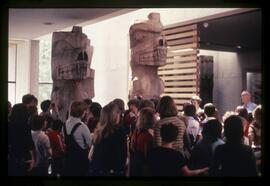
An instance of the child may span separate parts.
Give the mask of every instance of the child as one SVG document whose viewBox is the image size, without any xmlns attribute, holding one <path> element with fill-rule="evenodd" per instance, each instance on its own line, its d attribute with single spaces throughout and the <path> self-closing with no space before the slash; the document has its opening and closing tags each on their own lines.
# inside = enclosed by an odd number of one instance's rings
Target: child
<svg viewBox="0 0 270 186">
<path fill-rule="evenodd" d="M 148 157 L 148 160 L 149 172 L 151 176 L 182 176 L 180 175 L 189 176 L 193 176 L 206 173 L 208 170 L 208 168 L 199 169 L 195 170 L 190 170 L 187 166 L 185 159 L 181 152 L 174 150 L 172 145 L 176 138 L 177 138 L 178 132 L 178 128 L 174 125 L 170 123 L 171 124 L 165 124 L 161 126 L 161 133 L 162 145 L 155 148 L 151 151 Z"/>
<path fill-rule="evenodd" d="M 58 174 L 62 175 L 61 174 L 61 173 L 63 166 L 63 157 L 65 150 L 63 139 L 60 133 L 60 132 L 62 128 L 63 124 L 61 120 L 54 120 L 52 124 L 52 130 L 47 133 L 47 134 L 49 138 L 52 150 L 52 175 L 55 176 Z"/>
<path fill-rule="evenodd" d="M 42 131 L 45 126 L 45 118 L 41 116 L 35 115 L 33 117 L 30 122 L 32 131 L 32 138 L 34 142 L 36 151 L 36 158 L 37 160 L 34 167 L 33 174 L 37 176 L 46 176 L 48 175 L 48 171 L 49 159 L 51 159 L 52 154 L 52 150 L 51 148 L 49 139 L 47 135 Z"/>
</svg>

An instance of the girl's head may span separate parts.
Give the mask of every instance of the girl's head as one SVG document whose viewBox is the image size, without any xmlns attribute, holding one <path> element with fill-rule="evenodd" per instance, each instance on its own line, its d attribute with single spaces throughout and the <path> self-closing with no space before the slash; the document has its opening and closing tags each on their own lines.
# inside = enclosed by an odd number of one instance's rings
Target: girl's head
<svg viewBox="0 0 270 186">
<path fill-rule="evenodd" d="M 155 121 L 155 112 L 153 108 L 147 107 L 140 110 L 140 112 L 138 126 L 139 129 L 147 129 L 145 130 L 153 128 Z"/>
</svg>

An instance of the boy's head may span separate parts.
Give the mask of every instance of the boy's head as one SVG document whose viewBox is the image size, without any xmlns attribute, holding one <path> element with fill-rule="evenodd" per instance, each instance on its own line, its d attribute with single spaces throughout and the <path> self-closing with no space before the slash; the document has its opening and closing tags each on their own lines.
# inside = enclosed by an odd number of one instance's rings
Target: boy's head
<svg viewBox="0 0 270 186">
<path fill-rule="evenodd" d="M 52 130 L 59 131 L 62 129 L 63 123 L 61 120 L 54 120 L 52 123 Z"/>
<path fill-rule="evenodd" d="M 33 131 L 37 131 L 42 130 L 45 125 L 45 118 L 42 116 L 37 115 L 33 116 L 33 117 L 30 122 L 31 128 Z"/>
<path fill-rule="evenodd" d="M 161 130 L 160 131 L 162 142 L 169 143 L 174 141 L 174 139 L 175 141 L 178 135 L 178 130 L 177 126 L 176 126 L 171 123 L 169 124 L 165 124 L 161 126 Z"/>
<path fill-rule="evenodd" d="M 50 100 L 46 100 L 42 102 L 41 102 L 40 106 L 42 111 L 45 112 L 47 112 L 49 109 L 51 105 L 51 101 Z"/>
</svg>

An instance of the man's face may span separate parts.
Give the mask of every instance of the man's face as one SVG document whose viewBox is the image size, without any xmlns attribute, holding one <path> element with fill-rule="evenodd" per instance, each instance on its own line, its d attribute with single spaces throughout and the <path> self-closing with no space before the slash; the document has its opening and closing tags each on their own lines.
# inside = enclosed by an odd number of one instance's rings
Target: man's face
<svg viewBox="0 0 270 186">
<path fill-rule="evenodd" d="M 246 104 L 249 102 L 250 102 L 250 95 L 248 94 L 242 94 L 241 97 L 243 103 Z"/>
</svg>

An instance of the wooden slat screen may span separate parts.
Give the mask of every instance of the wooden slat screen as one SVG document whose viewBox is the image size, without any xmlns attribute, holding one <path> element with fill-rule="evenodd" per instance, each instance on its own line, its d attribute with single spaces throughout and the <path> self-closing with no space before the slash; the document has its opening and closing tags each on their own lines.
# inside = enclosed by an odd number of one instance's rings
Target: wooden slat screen
<svg viewBox="0 0 270 186">
<path fill-rule="evenodd" d="M 163 80 L 165 85 L 164 92 L 161 96 L 168 95 L 172 97 L 177 105 L 178 110 L 181 111 L 184 103 L 190 100 L 191 96 L 195 94 L 199 95 L 199 71 L 198 50 L 199 36 L 197 26 L 197 24 L 183 26 L 173 27 L 168 26 L 164 28 L 163 34 L 167 40 L 167 44 L 168 48 L 166 65 L 159 68 L 158 73 Z"/>
</svg>

